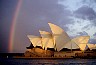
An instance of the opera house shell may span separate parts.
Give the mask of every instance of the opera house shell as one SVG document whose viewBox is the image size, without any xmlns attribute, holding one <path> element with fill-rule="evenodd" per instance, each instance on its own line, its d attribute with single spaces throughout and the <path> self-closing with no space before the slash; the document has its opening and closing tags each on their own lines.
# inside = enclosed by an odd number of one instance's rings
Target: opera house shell
<svg viewBox="0 0 96 65">
<path fill-rule="evenodd" d="M 50 28 L 52 32 L 51 33 L 44 31 L 39 30 L 39 32 L 41 36 L 29 35 L 27 35 L 27 36 L 32 44 L 33 46 L 33 48 L 27 48 L 26 52 L 23 54 L 27 57 L 57 57 L 58 55 L 61 56 L 59 55 L 63 56 L 70 55 L 68 56 L 73 55 L 73 56 L 76 55 L 77 52 L 74 52 L 73 54 L 73 49 L 77 49 L 81 50 L 77 53 L 82 52 L 84 52 L 86 49 L 86 47 L 90 48 L 91 51 L 93 48 L 96 48 L 96 45 L 88 44 L 88 39 L 89 41 L 90 36 L 81 36 L 71 39 L 68 35 L 63 29 L 56 25 L 51 23 L 48 23 Z M 71 53 L 64 53 L 68 51 L 67 50 L 64 52 L 62 51 L 61 53 L 62 48 L 63 50 L 65 48 L 71 50 L 69 52 Z M 54 49 L 55 50 L 50 50 L 50 49 Z"/>
</svg>

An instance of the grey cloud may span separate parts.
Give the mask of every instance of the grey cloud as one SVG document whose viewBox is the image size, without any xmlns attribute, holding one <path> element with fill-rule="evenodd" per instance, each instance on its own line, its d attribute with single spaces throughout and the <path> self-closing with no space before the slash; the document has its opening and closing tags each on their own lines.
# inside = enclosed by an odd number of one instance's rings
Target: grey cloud
<svg viewBox="0 0 96 65">
<path fill-rule="evenodd" d="M 81 35 L 79 36 L 88 35 L 88 33 L 84 31 L 82 32 L 78 32 L 77 34 Z"/>
<path fill-rule="evenodd" d="M 95 33 L 92 35 L 96 37 L 96 33 Z"/>
<path fill-rule="evenodd" d="M 96 44 L 96 39 L 91 39 L 90 38 L 89 43 L 93 43 Z"/>
<path fill-rule="evenodd" d="M 86 19 L 90 20 L 94 20 L 96 17 L 96 12 L 93 10 L 94 9 L 87 6 L 83 5 L 85 6 L 83 6 L 79 8 L 75 11 L 74 12 L 75 17 L 80 18 L 86 20 Z"/>
<path fill-rule="evenodd" d="M 92 25 L 96 26 L 96 20 L 95 18 L 92 22 L 91 20 L 92 24 Z"/>
<path fill-rule="evenodd" d="M 86 29 L 84 30 L 89 30 L 93 25 L 94 24 L 89 24 L 87 25 L 81 28 L 83 29 L 81 30 Z"/>
<path fill-rule="evenodd" d="M 94 3 L 96 3 L 96 0 L 82 0 L 82 3 L 86 3 L 90 5 Z"/>
</svg>

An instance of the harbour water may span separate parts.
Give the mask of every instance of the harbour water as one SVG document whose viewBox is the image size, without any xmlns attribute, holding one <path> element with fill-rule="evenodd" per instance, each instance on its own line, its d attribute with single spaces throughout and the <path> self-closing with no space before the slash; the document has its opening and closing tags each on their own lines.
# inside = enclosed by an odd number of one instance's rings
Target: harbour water
<svg viewBox="0 0 96 65">
<path fill-rule="evenodd" d="M 96 65 L 96 59 L 17 59 L 9 58 L 11 59 L 7 58 L 0 58 L 0 65 Z"/>
</svg>

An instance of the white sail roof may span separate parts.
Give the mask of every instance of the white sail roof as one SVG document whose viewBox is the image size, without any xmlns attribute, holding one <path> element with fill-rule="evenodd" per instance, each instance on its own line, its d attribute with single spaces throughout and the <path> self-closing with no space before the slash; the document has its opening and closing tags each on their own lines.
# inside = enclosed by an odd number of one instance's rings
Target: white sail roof
<svg viewBox="0 0 96 65">
<path fill-rule="evenodd" d="M 27 35 L 27 36 L 33 45 L 34 47 L 39 46 L 41 46 L 42 48 L 41 37 L 32 35 Z"/>
<path fill-rule="evenodd" d="M 95 49 L 96 49 L 96 44 L 87 44 L 87 45 L 90 50 Z"/>
<path fill-rule="evenodd" d="M 78 49 L 79 47 L 76 43 L 71 40 L 71 41 L 67 43 L 64 47 L 64 48 L 73 49 Z"/>
<path fill-rule="evenodd" d="M 41 46 L 42 48 L 42 45 L 41 38 L 39 38 L 37 43 L 36 46 Z"/>
<path fill-rule="evenodd" d="M 45 50 L 47 50 L 47 48 L 54 48 L 53 37 L 52 39 L 52 34 L 51 34 L 48 32 L 39 30 L 40 33 L 42 38 L 43 50 L 45 46 Z"/>
<path fill-rule="evenodd" d="M 90 37 L 91 36 L 82 36 L 78 37 L 71 40 L 73 41 L 79 46 L 82 51 L 84 51 L 88 42 L 88 41 Z"/>
<path fill-rule="evenodd" d="M 95 45 L 96 47 L 96 44 Z"/>
<path fill-rule="evenodd" d="M 85 44 L 79 44 L 80 50 L 84 51 L 86 48 L 87 43 Z"/>
<path fill-rule="evenodd" d="M 67 43 L 71 40 L 67 34 L 63 29 L 58 26 L 51 23 L 48 23 L 50 27 L 53 34 L 54 43 L 56 44 L 57 51 L 60 51 L 66 44 Z"/>
</svg>

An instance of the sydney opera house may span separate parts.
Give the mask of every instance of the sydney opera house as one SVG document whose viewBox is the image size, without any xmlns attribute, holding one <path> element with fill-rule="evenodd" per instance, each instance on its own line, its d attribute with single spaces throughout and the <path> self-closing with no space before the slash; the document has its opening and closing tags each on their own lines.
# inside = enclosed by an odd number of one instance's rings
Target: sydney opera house
<svg viewBox="0 0 96 65">
<path fill-rule="evenodd" d="M 55 58 L 70 58 L 81 57 L 79 58 L 86 57 L 96 57 L 96 44 L 94 44 L 88 43 L 88 42 L 90 38 L 90 36 L 81 36 L 71 39 L 68 35 L 63 29 L 56 25 L 51 23 L 48 23 L 50 28 L 52 32 L 51 33 L 44 31 L 39 30 L 41 36 L 29 35 L 26 36 L 29 38 L 29 39 L 31 43 L 32 44 L 28 47 L 26 47 L 27 49 L 25 53 L 24 54 L 25 57 L 35 57 L 39 58 L 38 57 L 42 58 L 46 57 Z"/>
</svg>

